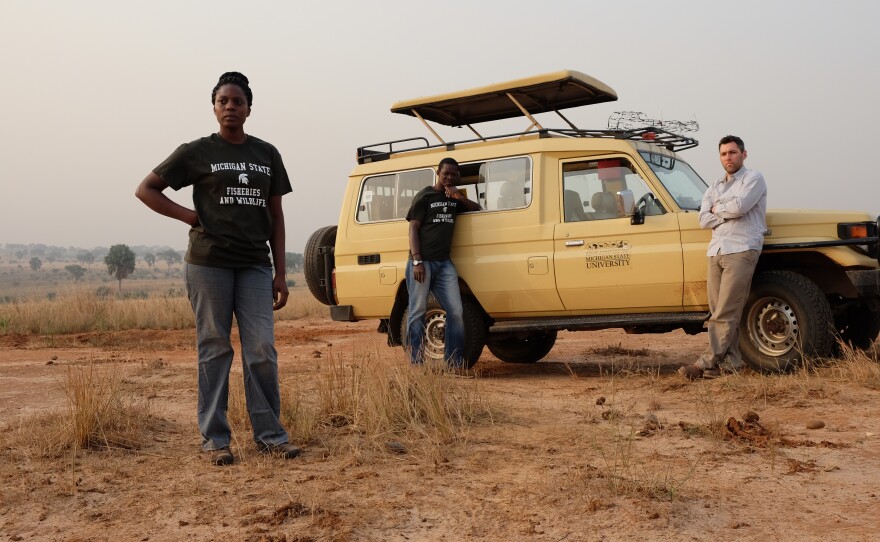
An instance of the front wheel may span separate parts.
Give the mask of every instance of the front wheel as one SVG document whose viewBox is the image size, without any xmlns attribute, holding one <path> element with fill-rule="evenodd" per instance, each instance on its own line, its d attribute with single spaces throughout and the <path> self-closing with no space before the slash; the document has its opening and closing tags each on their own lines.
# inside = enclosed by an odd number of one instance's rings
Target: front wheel
<svg viewBox="0 0 880 542">
<path fill-rule="evenodd" d="M 835 334 L 832 312 L 828 300 L 816 284 L 802 275 L 789 271 L 767 271 L 756 276 L 744 308 L 740 326 L 739 344 L 745 361 L 755 370 L 765 372 L 782 372 L 796 368 L 808 358 L 829 356 L 834 344 Z"/>
<path fill-rule="evenodd" d="M 533 332 L 520 336 L 513 334 L 506 334 L 490 340 L 487 345 L 491 353 L 504 362 L 513 363 L 534 363 L 545 357 L 551 350 L 557 338 L 557 330 Z"/>
<path fill-rule="evenodd" d="M 466 368 L 472 368 L 478 360 L 486 343 L 487 326 L 483 311 L 479 304 L 473 297 L 465 296 L 462 300 L 464 327 L 464 349 L 462 360 Z M 445 363 L 444 349 L 445 341 L 446 313 L 435 297 L 431 294 L 428 299 L 425 317 L 425 333 L 423 341 L 424 363 Z M 403 315 L 401 326 L 402 347 L 408 347 L 407 334 L 408 308 Z"/>
</svg>

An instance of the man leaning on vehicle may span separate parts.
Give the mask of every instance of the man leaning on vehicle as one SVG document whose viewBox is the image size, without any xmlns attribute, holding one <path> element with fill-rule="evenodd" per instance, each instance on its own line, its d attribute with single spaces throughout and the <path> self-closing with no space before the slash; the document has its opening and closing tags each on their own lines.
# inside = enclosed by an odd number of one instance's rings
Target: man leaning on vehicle
<svg viewBox="0 0 880 542">
<path fill-rule="evenodd" d="M 409 296 L 407 330 L 406 338 L 410 360 L 414 364 L 421 364 L 424 360 L 425 317 L 428 297 L 432 292 L 446 312 L 444 345 L 446 362 L 453 368 L 459 369 L 464 367 L 463 359 L 465 336 L 462 305 L 457 272 L 450 258 L 452 237 L 457 214 L 480 210 L 480 205 L 464 196 L 457 187 L 460 177 L 459 163 L 451 157 L 445 157 L 438 164 L 436 183 L 421 190 L 414 198 L 406 217 L 409 222 L 409 234 L 410 256 L 406 270 L 406 282 Z"/>
<path fill-rule="evenodd" d="M 766 223 L 766 210 L 767 188 L 762 173 L 743 166 L 747 154 L 743 140 L 737 136 L 727 135 L 719 141 L 720 162 L 727 173 L 709 187 L 702 200 L 699 217 L 701 228 L 712 229 L 712 237 L 708 249 L 708 275 L 707 280 L 708 298 L 711 315 L 708 321 L 709 346 L 695 363 L 680 367 L 678 372 L 689 380 L 718 377 L 722 371 L 736 371 L 744 367 L 738 344 L 738 326 L 752 278 L 762 248 Z"/>
</svg>

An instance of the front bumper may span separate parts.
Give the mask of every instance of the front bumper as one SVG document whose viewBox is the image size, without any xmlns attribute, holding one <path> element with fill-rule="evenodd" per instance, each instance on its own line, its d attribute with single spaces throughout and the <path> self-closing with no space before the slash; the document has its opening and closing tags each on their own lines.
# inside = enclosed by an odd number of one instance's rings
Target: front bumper
<svg viewBox="0 0 880 542">
<path fill-rule="evenodd" d="M 850 280 L 858 292 L 859 297 L 869 297 L 880 296 L 880 269 L 873 269 L 869 270 L 859 270 L 847 271 L 847 275 Z"/>
</svg>

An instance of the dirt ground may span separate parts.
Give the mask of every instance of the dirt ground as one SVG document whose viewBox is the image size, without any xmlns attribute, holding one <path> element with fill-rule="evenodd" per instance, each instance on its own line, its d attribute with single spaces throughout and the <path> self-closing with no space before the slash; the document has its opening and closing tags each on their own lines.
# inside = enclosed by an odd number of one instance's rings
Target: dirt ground
<svg viewBox="0 0 880 542">
<path fill-rule="evenodd" d="M 123 332 L 48 338 L 0 335 L 0 538 L 7 540 L 194 540 L 291 541 L 532 540 L 540 541 L 627 540 L 876 540 L 880 527 L 880 392 L 876 381 L 831 368 L 785 376 L 738 375 L 686 384 L 674 371 L 681 364 L 695 359 L 707 335 L 628 335 L 616 330 L 562 334 L 547 359 L 532 365 L 506 364 L 484 352 L 475 378 L 459 379 L 501 414 L 470 427 L 463 438 L 434 447 L 413 445 L 413 451 L 401 454 L 358 443 L 342 433 L 300 442 L 305 453 L 293 461 L 259 455 L 241 434 L 233 446 L 237 464 L 216 468 L 199 451 L 192 330 Z M 16 449 L 14 436 L 39 412 L 65 408 L 65 368 L 89 364 L 122 370 L 126 389 L 149 400 L 153 415 L 144 446 L 137 450 L 68 451 L 59 458 L 35 457 Z M 404 363 L 400 350 L 386 347 L 373 322 L 338 324 L 321 318 L 278 324 L 277 341 L 282 376 L 300 381 L 306 390 L 327 359 L 350 359 L 365 344 Z"/>
</svg>

